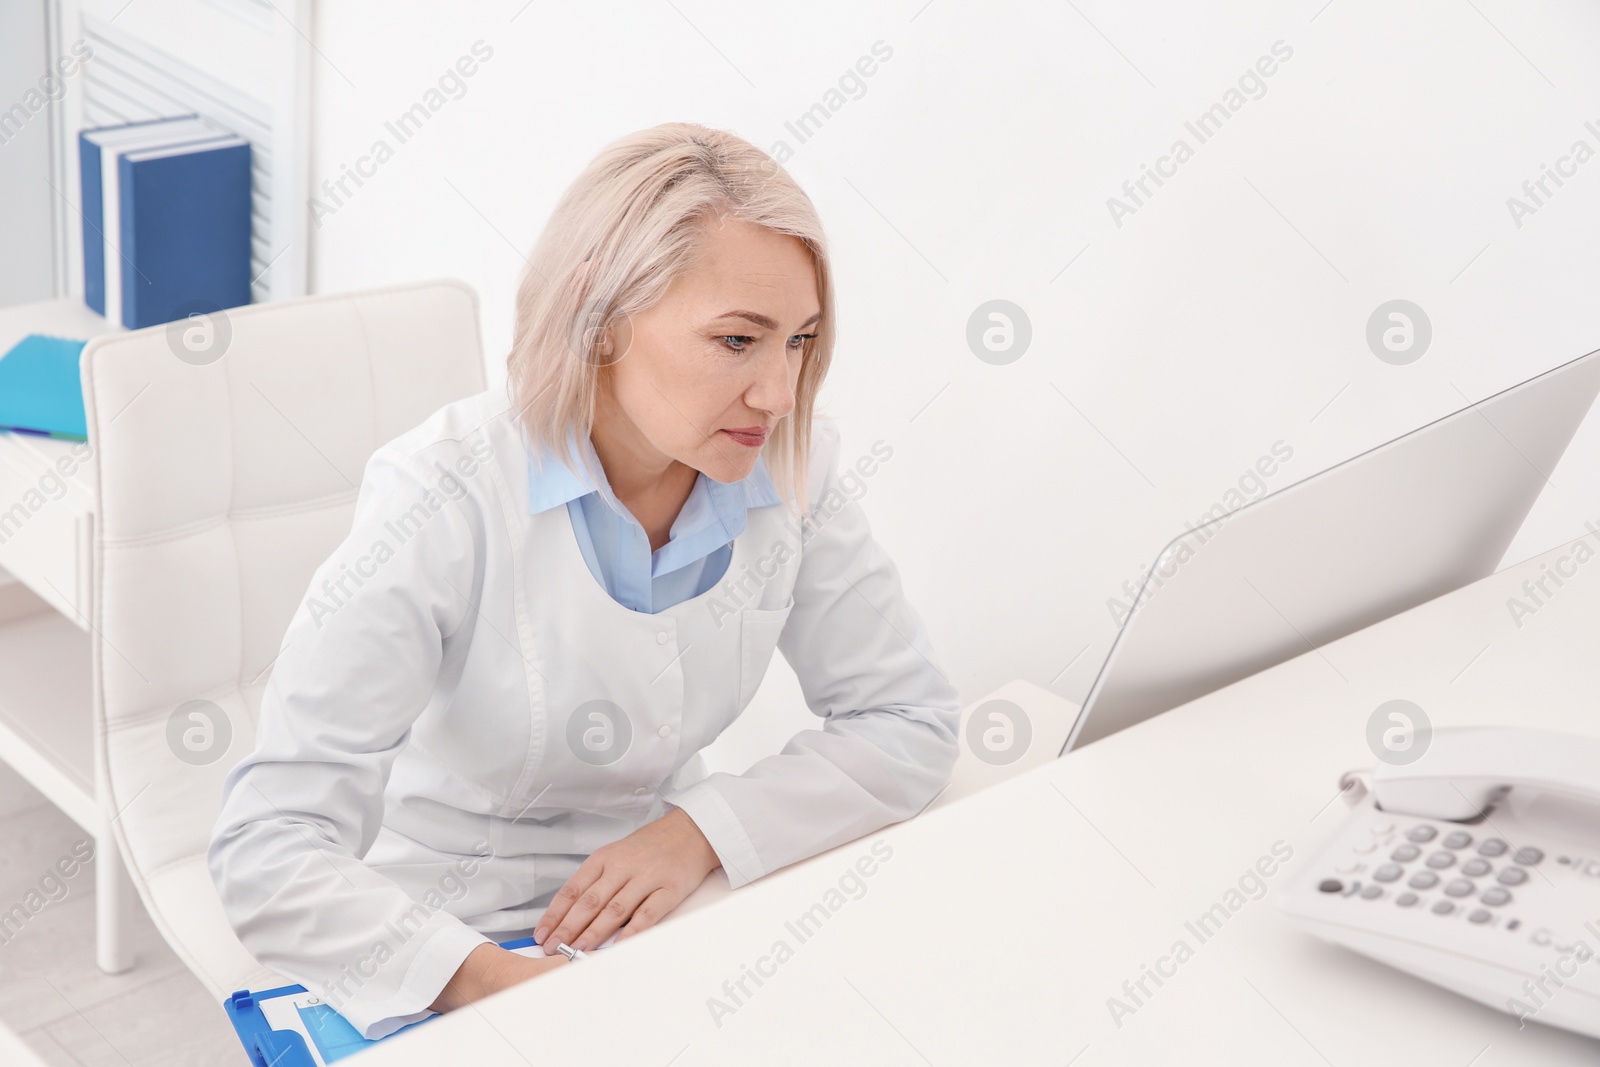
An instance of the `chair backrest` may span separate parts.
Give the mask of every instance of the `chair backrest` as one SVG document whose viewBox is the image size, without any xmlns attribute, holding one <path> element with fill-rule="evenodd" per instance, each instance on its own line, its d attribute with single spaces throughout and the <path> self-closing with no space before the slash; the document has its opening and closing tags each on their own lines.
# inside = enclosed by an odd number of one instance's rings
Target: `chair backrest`
<svg viewBox="0 0 1600 1067">
<path fill-rule="evenodd" d="M 290 619 L 315 570 L 349 531 L 361 476 L 371 452 L 448 403 L 486 388 L 476 296 L 463 282 L 441 281 L 255 305 L 93 340 L 84 351 L 81 370 L 96 486 L 92 624 L 96 763 L 105 809 L 133 883 L 164 937 L 189 967 L 220 996 L 266 974 L 232 934 L 206 870 L 205 858 L 227 770 L 252 748 L 262 693 Z"/>
</svg>

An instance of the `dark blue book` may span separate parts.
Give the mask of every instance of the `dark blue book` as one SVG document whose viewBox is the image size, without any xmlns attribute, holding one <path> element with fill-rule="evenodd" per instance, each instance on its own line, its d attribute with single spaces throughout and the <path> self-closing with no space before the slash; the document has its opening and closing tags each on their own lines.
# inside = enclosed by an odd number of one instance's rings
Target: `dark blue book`
<svg viewBox="0 0 1600 1067">
<path fill-rule="evenodd" d="M 114 242 L 108 240 L 108 232 L 114 238 L 116 212 L 108 210 L 106 203 L 108 187 L 114 198 L 118 170 L 114 163 L 119 153 L 221 133 L 191 114 L 83 130 L 78 134 L 85 302 L 91 309 L 106 316 L 108 259 L 113 269 L 119 264 Z"/>
<path fill-rule="evenodd" d="M 120 157 L 120 247 L 123 259 L 121 323 L 131 330 L 167 322 L 196 311 L 213 311 L 247 304 L 250 300 L 251 203 L 251 147 L 247 140 L 229 135 L 219 139 L 128 153 Z"/>
</svg>

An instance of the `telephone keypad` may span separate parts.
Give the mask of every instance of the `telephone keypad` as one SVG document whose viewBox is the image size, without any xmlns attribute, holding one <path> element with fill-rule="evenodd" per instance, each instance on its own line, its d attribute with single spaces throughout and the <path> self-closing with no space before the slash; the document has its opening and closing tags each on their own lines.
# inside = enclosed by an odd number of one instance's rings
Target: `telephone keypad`
<svg viewBox="0 0 1600 1067">
<path fill-rule="evenodd" d="M 1532 869 L 1547 859 L 1547 848 L 1512 844 L 1502 837 L 1481 837 L 1448 822 L 1440 824 L 1376 817 L 1358 837 L 1349 837 L 1342 853 L 1329 857 L 1329 876 L 1315 886 L 1329 896 L 1393 902 L 1398 909 L 1429 913 L 1436 918 L 1427 923 L 1453 918 L 1477 928 L 1516 931 L 1522 924 L 1521 907 L 1513 907 L 1513 887 L 1529 883 Z M 1564 855 L 1559 862 L 1572 865 Z"/>
<path fill-rule="evenodd" d="M 1389 812 L 1377 807 L 1382 789 L 1370 785 L 1345 823 L 1281 888 L 1277 904 L 1290 920 L 1307 932 L 1479 1000 L 1525 1017 L 1516 1004 L 1539 1012 L 1540 1021 L 1571 1029 L 1575 1020 L 1599 1038 L 1595 1014 L 1581 1010 L 1600 989 L 1596 973 L 1585 966 L 1574 977 L 1570 964 L 1588 958 L 1600 931 L 1600 838 L 1594 837 L 1595 817 L 1562 808 L 1521 807 L 1515 798 L 1462 820 L 1403 811 L 1413 793 L 1396 790 Z M 1574 985 L 1561 1000 L 1549 1001 L 1550 982 Z M 1381 788 L 1383 768 L 1372 779 Z M 1550 826 L 1533 817 L 1553 817 Z"/>
<path fill-rule="evenodd" d="M 1398 880 L 1403 875 L 1403 870 L 1398 864 L 1388 863 L 1380 866 L 1374 871 L 1373 876 L 1376 881 L 1386 883 Z"/>
<path fill-rule="evenodd" d="M 1410 826 L 1379 818 L 1369 825 L 1370 833 L 1349 845 L 1348 858 L 1333 867 L 1342 878 L 1327 878 L 1318 887 L 1326 893 L 1369 900 L 1388 900 L 1387 885 L 1394 884 L 1400 890 L 1393 898 L 1397 908 L 1425 910 L 1437 916 L 1459 915 L 1474 925 L 1515 928 L 1519 921 L 1501 910 L 1514 899 L 1508 887 L 1529 881 L 1528 869 L 1545 860 L 1545 850 L 1531 846 L 1513 847 L 1500 837 L 1478 838 L 1468 831 L 1419 823 Z M 1373 854 L 1389 848 L 1388 861 L 1377 862 Z M 1491 884 L 1481 890 L 1471 879 L 1489 878 Z M 1506 857 L 1498 872 L 1490 857 Z M 1433 841 L 1435 850 L 1425 853 L 1423 846 Z"/>
</svg>

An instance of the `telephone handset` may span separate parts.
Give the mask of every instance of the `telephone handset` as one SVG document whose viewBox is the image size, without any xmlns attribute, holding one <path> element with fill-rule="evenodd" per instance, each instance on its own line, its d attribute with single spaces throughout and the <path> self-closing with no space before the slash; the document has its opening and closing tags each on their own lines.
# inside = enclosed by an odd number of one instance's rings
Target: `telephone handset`
<svg viewBox="0 0 1600 1067">
<path fill-rule="evenodd" d="M 1334 838 L 1278 895 L 1279 908 L 1308 931 L 1518 1017 L 1600 1037 L 1600 820 L 1600 738 L 1521 728 L 1473 727 L 1435 729 L 1422 756 L 1407 764 L 1381 764 L 1370 774 L 1346 775 L 1341 784 L 1355 810 Z"/>
<path fill-rule="evenodd" d="M 1405 765 L 1380 764 L 1372 776 L 1378 807 L 1441 820 L 1469 820 L 1483 813 L 1507 792 L 1521 790 L 1556 793 L 1600 804 L 1600 739 L 1525 728 L 1477 727 L 1436 730 L 1421 760 Z"/>
</svg>

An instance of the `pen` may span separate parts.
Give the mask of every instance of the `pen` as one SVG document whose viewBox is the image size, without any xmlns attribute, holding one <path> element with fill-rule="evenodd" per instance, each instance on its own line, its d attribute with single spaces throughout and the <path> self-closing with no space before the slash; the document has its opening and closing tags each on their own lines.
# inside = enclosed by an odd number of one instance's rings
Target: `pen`
<svg viewBox="0 0 1600 1067">
<path fill-rule="evenodd" d="M 557 951 L 571 960 L 581 960 L 588 959 L 588 955 L 584 952 L 571 947 L 563 942 L 556 946 Z"/>
</svg>

